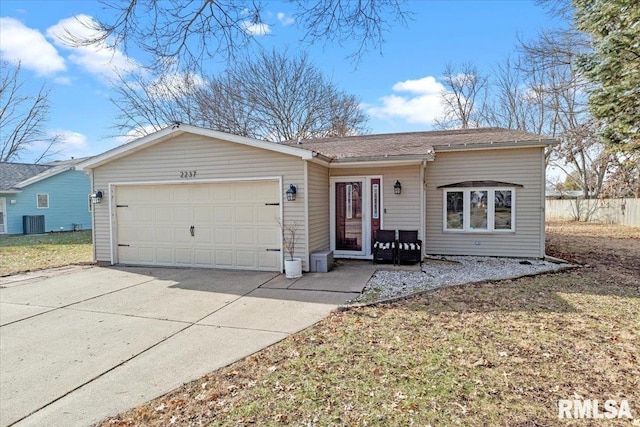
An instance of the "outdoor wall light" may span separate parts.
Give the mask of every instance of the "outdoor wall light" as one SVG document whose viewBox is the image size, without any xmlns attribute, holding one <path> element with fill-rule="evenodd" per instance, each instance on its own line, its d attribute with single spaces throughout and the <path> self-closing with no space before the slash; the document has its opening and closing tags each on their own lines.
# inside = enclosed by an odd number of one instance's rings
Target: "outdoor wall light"
<svg viewBox="0 0 640 427">
<path fill-rule="evenodd" d="M 402 187 L 400 182 L 397 180 L 394 186 L 394 194 L 398 195 L 401 194 Z"/>
<path fill-rule="evenodd" d="M 296 199 L 297 189 L 295 185 L 291 184 L 289 188 L 285 193 L 288 201 L 295 201 Z"/>
<path fill-rule="evenodd" d="M 98 190 L 93 194 L 90 195 L 92 204 L 96 204 L 100 203 L 103 197 L 103 192 L 102 190 Z"/>
</svg>

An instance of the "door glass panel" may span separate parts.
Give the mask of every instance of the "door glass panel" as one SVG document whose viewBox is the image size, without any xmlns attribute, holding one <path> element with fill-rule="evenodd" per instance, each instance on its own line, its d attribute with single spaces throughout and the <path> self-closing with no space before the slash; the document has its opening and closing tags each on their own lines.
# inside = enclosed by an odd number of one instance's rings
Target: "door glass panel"
<svg viewBox="0 0 640 427">
<path fill-rule="evenodd" d="M 335 203 L 336 209 L 336 231 L 336 250 L 358 251 L 362 251 L 362 240 L 363 236 L 362 229 L 362 193 L 363 187 L 362 182 L 343 182 L 341 183 L 336 183 L 336 188 L 335 195 L 336 199 Z"/>
</svg>

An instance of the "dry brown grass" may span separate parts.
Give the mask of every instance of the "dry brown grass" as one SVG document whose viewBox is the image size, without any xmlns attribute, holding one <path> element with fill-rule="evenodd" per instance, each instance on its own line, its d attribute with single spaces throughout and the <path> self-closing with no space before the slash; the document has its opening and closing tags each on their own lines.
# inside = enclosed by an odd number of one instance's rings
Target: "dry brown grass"
<svg viewBox="0 0 640 427">
<path fill-rule="evenodd" d="M 442 289 L 397 303 L 337 312 L 315 326 L 224 369 L 212 373 L 138 408 L 106 421 L 103 425 L 170 425 L 239 425 L 499 425 L 518 426 L 567 425 L 558 419 L 557 399 L 627 399 L 636 418 L 640 418 L 640 273 L 640 230 L 588 224 L 551 223 L 547 229 L 550 254 L 588 263 L 588 267 L 557 274 Z M 597 421 L 593 425 L 630 425 L 630 421 Z M 589 420 L 575 420 L 574 425 L 590 425 Z"/>
<path fill-rule="evenodd" d="M 0 239 L 0 277 L 26 272 L 75 264 L 86 264 L 92 262 L 92 236 L 91 231 L 82 231 L 78 232 L 50 233 L 44 235 L 4 236 Z"/>
</svg>

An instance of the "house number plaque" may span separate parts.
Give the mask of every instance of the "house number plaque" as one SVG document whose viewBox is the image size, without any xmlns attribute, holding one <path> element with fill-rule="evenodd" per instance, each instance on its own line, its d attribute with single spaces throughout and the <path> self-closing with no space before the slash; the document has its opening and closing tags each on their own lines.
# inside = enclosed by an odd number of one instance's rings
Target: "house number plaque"
<svg viewBox="0 0 640 427">
<path fill-rule="evenodd" d="M 189 171 L 180 171 L 180 178 L 195 178 L 196 176 L 197 171 L 195 170 L 191 170 Z"/>
</svg>

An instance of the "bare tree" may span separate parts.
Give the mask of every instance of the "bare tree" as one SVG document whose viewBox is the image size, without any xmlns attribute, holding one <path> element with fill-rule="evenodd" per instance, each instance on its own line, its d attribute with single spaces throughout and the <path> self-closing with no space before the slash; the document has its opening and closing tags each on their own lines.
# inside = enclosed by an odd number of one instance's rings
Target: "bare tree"
<svg viewBox="0 0 640 427">
<path fill-rule="evenodd" d="M 49 99 L 50 92 L 44 83 L 35 95 L 26 94 L 24 83 L 20 78 L 20 62 L 14 65 L 3 60 L 0 64 L 0 138 L 1 142 L 0 153 L 0 161 L 6 162 L 18 160 L 24 152 L 37 149 L 34 163 L 38 163 L 55 154 L 55 148 L 60 139 L 60 135 L 50 135 L 47 131 L 45 125 L 49 117 L 50 110 Z"/>
<path fill-rule="evenodd" d="M 270 52 L 263 51 L 256 57 L 248 56 L 240 60 L 218 77 L 201 78 L 191 73 L 179 74 L 190 78 L 178 80 L 164 76 L 154 79 L 123 80 L 117 91 L 119 96 L 114 101 L 120 113 L 116 127 L 124 134 L 136 129 L 149 133 L 175 121 L 179 121 L 239 135 L 275 142 L 300 138 L 312 138 L 358 134 L 366 131 L 366 117 L 359 107 L 359 102 L 356 97 L 340 90 L 313 65 L 306 54 L 292 55 L 285 51 L 280 53 L 274 50 Z"/>
<path fill-rule="evenodd" d="M 436 126 L 442 128 L 459 128 L 464 129 L 481 126 L 485 117 L 484 110 L 487 92 L 487 77 L 479 73 L 477 67 L 470 63 L 464 63 L 458 69 L 451 64 L 447 64 L 441 80 L 445 88 L 442 94 L 442 102 L 444 109 L 443 116 L 436 120 Z"/>
<path fill-rule="evenodd" d="M 247 47 L 258 43 L 255 35 L 267 35 L 270 27 L 264 22 L 265 6 L 257 2 L 248 2 L 232 0 L 124 0 L 101 0 L 112 19 L 89 23 L 94 37 L 85 38 L 67 33 L 65 39 L 72 45 L 79 46 L 97 44 L 121 47 L 126 53 L 133 45 L 151 54 L 153 59 L 151 66 L 155 71 L 165 70 L 167 65 L 175 66 L 200 67 L 204 60 L 214 58 L 228 60 Z M 311 44 L 320 40 L 355 41 L 359 46 L 354 54 L 356 60 L 369 49 L 379 49 L 384 40 L 384 32 L 394 24 L 405 24 L 412 14 L 405 9 L 404 0 L 319 0 L 311 3 L 304 0 L 292 0 L 297 10 L 294 14 L 295 23 L 305 31 L 305 40 Z"/>
<path fill-rule="evenodd" d="M 140 137 L 161 129 L 172 123 L 181 122 L 201 125 L 197 95 L 203 82 L 199 76 L 190 72 L 164 74 L 154 77 L 142 71 L 124 76 L 120 75 L 114 86 L 114 96 L 110 99 L 118 111 L 114 127 L 118 136 Z"/>
</svg>

